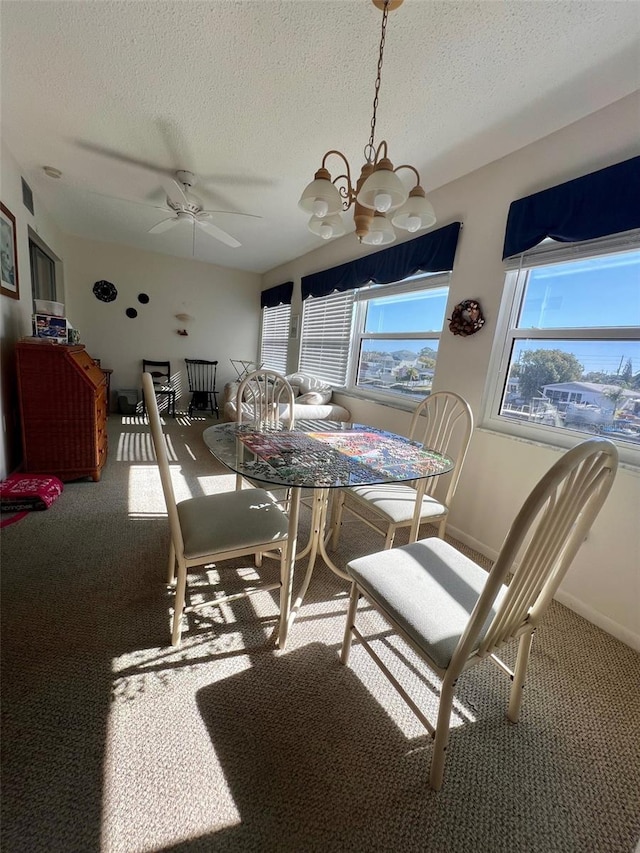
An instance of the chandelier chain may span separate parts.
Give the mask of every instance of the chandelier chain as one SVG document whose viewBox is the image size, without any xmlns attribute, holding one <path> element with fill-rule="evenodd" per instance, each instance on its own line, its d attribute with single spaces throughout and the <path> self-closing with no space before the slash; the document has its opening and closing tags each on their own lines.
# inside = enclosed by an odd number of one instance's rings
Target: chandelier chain
<svg viewBox="0 0 640 853">
<path fill-rule="evenodd" d="M 368 163 L 372 163 L 375 157 L 374 142 L 377 110 L 379 97 L 379 92 L 381 81 L 381 75 L 386 34 L 386 30 L 389 7 L 389 0 L 385 0 L 382 19 L 380 44 L 379 49 L 379 55 L 373 105 L 373 112 L 371 122 L 371 132 L 369 142 L 365 151 L 365 157 Z"/>
</svg>

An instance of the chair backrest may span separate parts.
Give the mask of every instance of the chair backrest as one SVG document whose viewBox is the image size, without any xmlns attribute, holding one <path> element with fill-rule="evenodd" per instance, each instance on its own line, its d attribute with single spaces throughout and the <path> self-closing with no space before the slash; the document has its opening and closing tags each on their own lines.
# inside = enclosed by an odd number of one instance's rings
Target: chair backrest
<svg viewBox="0 0 640 853">
<path fill-rule="evenodd" d="M 159 469 L 164 497 L 169 520 L 171 535 L 177 553 L 182 553 L 184 546 L 177 510 L 175 496 L 171 479 L 167 449 L 165 439 L 163 434 L 152 374 L 144 372 L 142 378 L 143 390 L 153 444 Z"/>
<path fill-rule="evenodd" d="M 158 361 L 143 359 L 143 373 L 148 373 L 152 376 L 152 381 L 155 386 L 165 386 L 171 384 L 171 369 L 169 361 Z"/>
<path fill-rule="evenodd" d="M 294 394 L 291 386 L 286 378 L 275 371 L 264 369 L 260 369 L 251 373 L 243 379 L 238 388 L 236 399 L 237 422 L 252 421 L 259 423 L 263 426 L 278 426 L 281 421 L 285 421 L 291 429 L 294 425 Z"/>
<path fill-rule="evenodd" d="M 185 359 L 189 389 L 190 392 L 208 392 L 216 390 L 216 375 L 218 360 L 212 361 L 198 359 Z"/>
<path fill-rule="evenodd" d="M 529 495 L 512 524 L 452 660 L 461 666 L 472 653 L 484 656 L 492 653 L 509 640 L 537 626 L 610 491 L 618 465 L 618 453 L 614 443 L 605 439 L 595 438 L 583 442 L 564 454 L 541 479 Z M 513 572 L 513 577 L 497 608 L 493 604 L 509 572 Z M 485 631 L 484 626 L 492 609 L 496 611 Z"/>
<path fill-rule="evenodd" d="M 447 494 L 442 498 L 448 507 L 453 498 L 468 449 L 473 427 L 473 417 L 469 404 L 460 396 L 454 392 L 442 391 L 433 393 L 420 402 L 414 412 L 409 429 L 409 437 L 422 443 L 425 447 L 447 455 L 454 451 L 455 465 L 448 478 Z M 421 483 L 427 494 L 433 494 L 437 486 L 439 477 L 432 477 Z"/>
</svg>

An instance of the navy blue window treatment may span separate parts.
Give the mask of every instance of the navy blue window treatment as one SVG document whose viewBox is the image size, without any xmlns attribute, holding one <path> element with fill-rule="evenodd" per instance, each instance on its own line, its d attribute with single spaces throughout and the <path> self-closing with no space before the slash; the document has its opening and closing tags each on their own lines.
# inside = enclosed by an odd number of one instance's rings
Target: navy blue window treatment
<svg viewBox="0 0 640 853">
<path fill-rule="evenodd" d="M 284 303 L 290 305 L 292 301 L 293 286 L 293 282 L 287 282 L 282 284 L 265 290 L 261 292 L 261 308 L 273 308 Z"/>
<path fill-rule="evenodd" d="M 448 271 L 452 269 L 461 223 L 456 222 L 417 238 L 377 252 L 339 266 L 303 277 L 301 283 L 303 301 L 309 297 L 324 297 L 336 291 L 342 292 L 361 287 L 371 283 L 382 284 L 401 280 L 418 272 L 437 272 Z"/>
<path fill-rule="evenodd" d="M 548 237 L 560 242 L 577 242 L 608 236 L 640 227 L 640 157 L 635 157 L 513 202 L 509 210 L 504 244 L 503 259 L 517 255 L 535 246 Z"/>
</svg>

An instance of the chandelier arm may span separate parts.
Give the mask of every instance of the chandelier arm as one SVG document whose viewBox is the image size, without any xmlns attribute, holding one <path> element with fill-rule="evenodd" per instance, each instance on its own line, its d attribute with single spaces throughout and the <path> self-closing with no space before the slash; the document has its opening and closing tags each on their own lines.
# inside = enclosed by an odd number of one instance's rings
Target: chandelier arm
<svg viewBox="0 0 640 853">
<path fill-rule="evenodd" d="M 337 155 L 343 161 L 346 171 L 331 181 L 336 187 L 344 200 L 343 210 L 347 210 L 351 205 L 355 198 L 355 193 L 353 189 L 349 162 L 344 154 L 335 148 L 326 152 L 322 161 L 322 167 L 326 169 L 326 164 L 327 158 L 331 155 Z M 346 182 L 346 186 L 338 186 L 338 181 L 343 180 Z"/>
<path fill-rule="evenodd" d="M 416 178 L 416 186 L 419 186 L 421 182 L 420 176 L 416 168 L 409 164 L 404 164 L 397 166 L 393 171 L 397 173 L 401 169 L 407 169 L 411 170 L 414 174 Z"/>
<path fill-rule="evenodd" d="M 331 181 L 336 187 L 340 195 L 343 199 L 343 211 L 347 211 L 355 199 L 355 192 L 352 187 L 349 178 L 348 174 L 341 174 Z M 338 185 L 338 181 L 344 181 L 345 184 Z"/>
</svg>

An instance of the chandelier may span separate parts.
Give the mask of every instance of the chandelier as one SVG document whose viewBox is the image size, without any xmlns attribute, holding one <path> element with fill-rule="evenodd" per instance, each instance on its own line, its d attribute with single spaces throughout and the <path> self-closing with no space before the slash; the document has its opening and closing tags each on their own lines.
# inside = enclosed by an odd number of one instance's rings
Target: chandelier
<svg viewBox="0 0 640 853">
<path fill-rule="evenodd" d="M 431 226 L 436 222 L 435 213 L 420 184 L 420 176 L 415 167 L 406 164 L 395 167 L 388 157 L 387 144 L 385 140 L 375 147 L 375 130 L 388 12 L 400 6 L 403 0 L 371 0 L 383 12 L 370 138 L 364 149 L 365 161 L 354 189 L 348 160 L 341 151 L 333 149 L 326 152 L 312 182 L 305 188 L 298 205 L 311 216 L 308 226 L 310 231 L 326 240 L 343 235 L 345 228 L 340 212 L 354 207 L 355 232 L 360 242 L 370 245 L 383 245 L 393 242 L 396 237 L 394 227 L 412 233 Z M 332 179 L 326 165 L 329 157 L 338 157 L 343 161 L 345 172 Z M 416 184 L 409 190 L 397 174 L 400 170 L 408 170 Z"/>
</svg>

